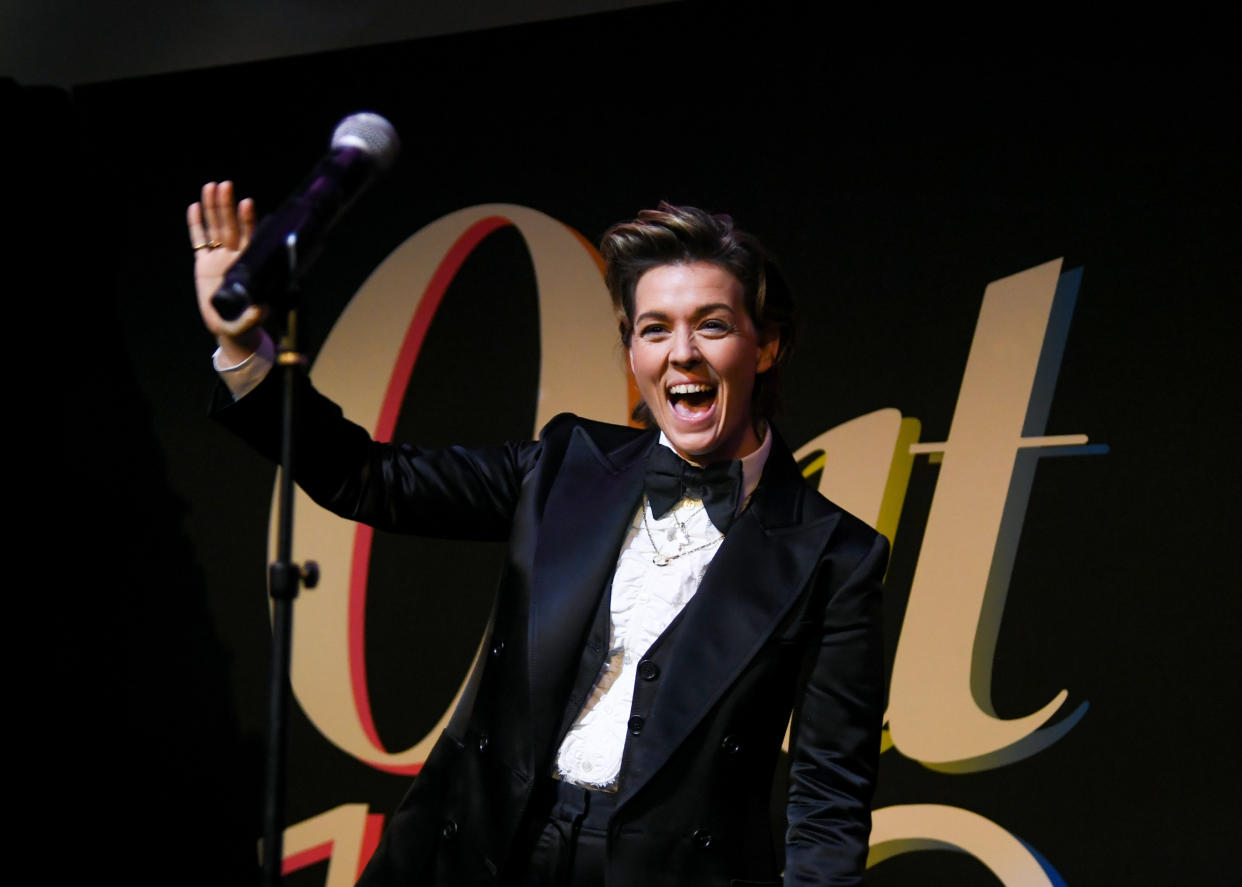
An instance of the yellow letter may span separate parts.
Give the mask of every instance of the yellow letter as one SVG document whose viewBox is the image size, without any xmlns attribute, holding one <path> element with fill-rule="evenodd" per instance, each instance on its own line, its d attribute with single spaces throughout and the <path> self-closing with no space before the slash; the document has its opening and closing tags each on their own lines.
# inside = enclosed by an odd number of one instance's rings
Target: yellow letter
<svg viewBox="0 0 1242 887">
<path fill-rule="evenodd" d="M 1081 448 L 1086 436 L 1040 437 L 1047 412 L 1081 272 L 1061 274 L 1059 259 L 992 283 L 986 290 L 947 443 L 914 445 L 910 451 L 944 454 L 896 653 L 888 719 L 893 743 L 901 753 L 938 770 L 963 771 L 993 767 L 1031 755 L 1063 736 L 1085 712 L 1086 703 L 1057 724 L 1041 731 L 1069 696 L 1064 690 L 1033 715 L 1010 720 L 997 718 L 989 700 L 992 654 L 1034 470 L 1036 447 Z"/>
<path fill-rule="evenodd" d="M 813 457 L 802 472 L 809 477 L 822 470 L 817 490 L 841 507 L 872 526 L 888 538 L 890 544 L 894 541 L 913 461 L 908 445 L 918 439 L 920 424 L 917 419 L 903 418 L 897 409 L 886 408 L 863 415 L 828 430 L 801 447 L 795 454 L 797 460 Z"/>
</svg>

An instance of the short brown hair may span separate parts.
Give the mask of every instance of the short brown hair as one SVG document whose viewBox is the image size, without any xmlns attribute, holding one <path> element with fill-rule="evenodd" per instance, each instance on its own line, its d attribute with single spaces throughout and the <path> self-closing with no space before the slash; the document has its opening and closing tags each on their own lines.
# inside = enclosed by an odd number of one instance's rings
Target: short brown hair
<svg viewBox="0 0 1242 887">
<path fill-rule="evenodd" d="M 771 419 L 779 405 L 779 372 L 794 345 L 794 306 L 792 296 L 770 255 L 755 237 L 734 227 L 731 216 L 711 213 L 691 206 L 674 206 L 662 201 L 656 210 L 642 210 L 633 221 L 615 224 L 602 237 L 600 251 L 606 263 L 605 279 L 619 324 L 622 343 L 628 348 L 632 339 L 636 287 L 643 273 L 660 266 L 706 262 L 728 270 L 742 284 L 745 308 L 760 335 L 779 335 L 778 351 L 770 369 L 756 377 L 753 399 L 753 419 Z M 646 404 L 640 402 L 633 417 L 650 426 L 653 418 Z"/>
</svg>

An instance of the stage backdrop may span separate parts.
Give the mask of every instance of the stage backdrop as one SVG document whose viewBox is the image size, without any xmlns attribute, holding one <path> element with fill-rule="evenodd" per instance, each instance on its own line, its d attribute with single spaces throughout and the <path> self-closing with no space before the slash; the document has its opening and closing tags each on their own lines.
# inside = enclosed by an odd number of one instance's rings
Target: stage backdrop
<svg viewBox="0 0 1242 887">
<path fill-rule="evenodd" d="M 269 628 L 265 581 L 274 469 L 206 419 L 212 345 L 197 321 L 183 214 L 202 180 L 231 178 L 264 209 L 275 207 L 323 152 L 335 121 L 361 108 L 388 115 L 406 145 L 398 167 L 352 209 L 304 287 L 303 335 L 315 378 L 360 423 L 396 439 L 474 444 L 529 436 L 560 409 L 621 421 L 628 407 L 624 364 L 591 245 L 608 225 L 662 199 L 727 211 L 774 248 L 800 301 L 803 322 L 779 426 L 813 483 L 893 539 L 885 602 L 890 692 L 868 884 L 1057 885 L 1238 884 L 1237 517 L 1238 87 L 1236 66 L 1200 60 L 1187 67 L 1034 55 L 981 66 L 850 51 L 851 34 L 799 15 L 733 20 L 709 6 L 677 4 L 591 18 L 89 87 L 72 96 L 79 190 L 49 188 L 49 232 L 82 249 L 49 269 L 86 371 L 65 408 L 68 485 L 83 507 L 81 547 L 124 578 L 118 596 L 86 596 L 68 618 L 80 641 L 63 664 L 74 693 L 56 714 L 51 747 L 77 799 L 89 758 L 87 841 L 100 865 L 132 883 L 244 883 L 254 871 Z M 290 885 L 349 885 L 450 710 L 485 627 L 500 547 L 390 537 L 332 520 L 300 500 L 296 557 L 320 561 L 324 581 L 297 603 L 287 845 Z"/>
</svg>

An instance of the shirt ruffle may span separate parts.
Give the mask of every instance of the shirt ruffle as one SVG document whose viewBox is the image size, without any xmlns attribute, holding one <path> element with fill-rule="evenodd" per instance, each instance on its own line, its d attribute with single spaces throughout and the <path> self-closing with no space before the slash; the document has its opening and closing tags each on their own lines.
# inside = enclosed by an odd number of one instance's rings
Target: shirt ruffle
<svg viewBox="0 0 1242 887">
<path fill-rule="evenodd" d="M 612 788 L 620 771 L 634 693 L 637 664 L 693 597 L 723 537 L 710 521 L 700 502 L 683 501 L 661 519 L 655 519 L 644 501 L 648 529 L 643 528 L 641 509 L 633 522 L 620 552 L 612 583 L 610 652 L 609 663 L 618 673 L 601 675 L 600 685 L 613 678 L 612 683 L 573 725 L 558 751 L 557 767 L 562 779 L 596 788 Z M 680 551 L 687 552 L 659 567 L 652 559 L 657 553 L 672 557 Z M 654 549 L 648 531 L 658 547 Z"/>
</svg>

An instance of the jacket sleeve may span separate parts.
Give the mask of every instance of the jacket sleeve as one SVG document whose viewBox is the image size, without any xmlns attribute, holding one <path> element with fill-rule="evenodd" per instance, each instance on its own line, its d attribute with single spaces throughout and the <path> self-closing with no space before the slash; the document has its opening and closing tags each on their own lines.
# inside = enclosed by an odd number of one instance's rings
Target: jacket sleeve
<svg viewBox="0 0 1242 887">
<path fill-rule="evenodd" d="M 458 447 L 426 448 L 373 441 L 365 429 L 345 419 L 340 408 L 301 379 L 297 392 L 294 467 L 295 481 L 316 503 L 340 516 L 386 530 L 446 538 L 497 540 L 507 539 L 523 480 L 540 458 L 541 444 L 530 441 L 477 449 Z M 280 380 L 274 372 L 251 392 L 235 402 L 223 385 L 218 386 L 212 410 L 213 416 L 270 460 L 280 461 Z"/>
<path fill-rule="evenodd" d="M 805 686 L 794 711 L 786 844 L 785 887 L 796 885 L 861 885 L 871 829 L 870 807 L 877 773 L 884 700 L 883 657 L 881 622 L 881 585 L 888 558 L 888 542 L 883 536 L 875 535 L 867 549 L 865 541 L 852 548 L 866 552 L 858 559 L 834 558 L 830 553 L 821 565 L 821 581 L 840 583 L 824 604 L 819 635 L 804 666 Z"/>
</svg>

